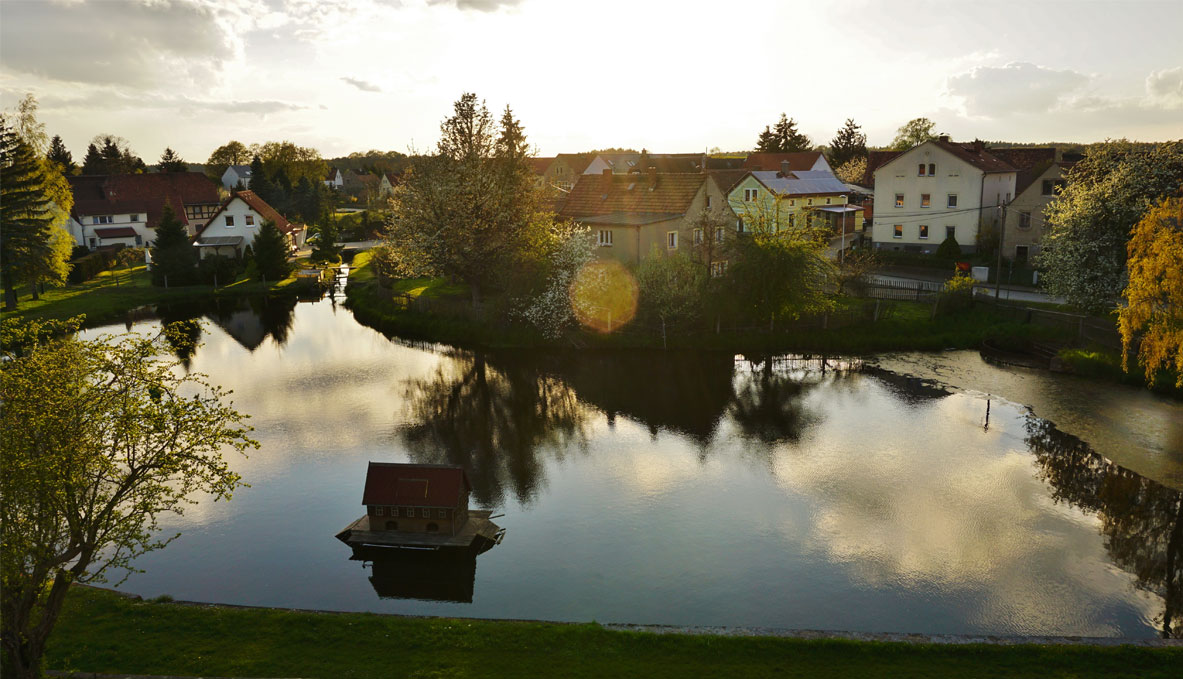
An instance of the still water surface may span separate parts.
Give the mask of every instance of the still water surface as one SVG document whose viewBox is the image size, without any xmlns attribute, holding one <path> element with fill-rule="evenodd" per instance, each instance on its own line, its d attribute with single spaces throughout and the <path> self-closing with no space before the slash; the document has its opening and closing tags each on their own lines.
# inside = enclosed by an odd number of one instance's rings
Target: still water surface
<svg viewBox="0 0 1183 679">
<path fill-rule="evenodd" d="M 350 312 L 328 299 L 313 303 L 250 301 L 203 310 L 202 345 L 185 362 L 233 391 L 236 407 L 250 415 L 262 448 L 232 464 L 250 485 L 228 502 L 204 502 L 162 522 L 165 531 L 183 533 L 168 549 L 142 557 L 123 589 L 144 595 L 238 604 L 481 617 L 909 632 L 1153 636 L 1168 627 L 1177 634 L 1183 564 L 1183 407 L 1144 393 L 1043 373 L 991 367 L 972 352 L 886 356 L 867 362 L 644 352 L 547 355 L 527 352 L 487 354 L 399 343 L 357 323 Z M 367 461 L 459 463 L 467 467 L 478 506 L 504 512 L 505 542 L 471 562 L 448 565 L 362 563 L 333 535 L 359 516 Z M 193 309 L 161 310 L 165 321 L 194 316 Z M 135 330 L 153 330 L 160 320 L 136 323 Z M 87 332 L 124 332 L 122 325 Z"/>
</svg>

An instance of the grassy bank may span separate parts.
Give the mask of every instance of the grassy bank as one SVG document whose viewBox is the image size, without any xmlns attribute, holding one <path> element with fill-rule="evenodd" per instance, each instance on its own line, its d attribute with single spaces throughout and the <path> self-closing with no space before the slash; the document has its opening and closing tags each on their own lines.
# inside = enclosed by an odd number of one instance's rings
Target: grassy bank
<svg viewBox="0 0 1183 679">
<path fill-rule="evenodd" d="M 594 624 L 575 625 L 381 616 L 370 614 L 327 614 L 211 607 L 137 601 L 100 590 L 73 589 L 48 650 L 48 669 L 159 675 L 349 677 L 392 676 L 426 677 L 627 676 L 664 677 L 709 676 L 854 677 L 1171 677 L 1183 661 L 1183 648 L 1155 649 L 1136 647 L 940 645 L 802 640 L 753 637 L 684 636 L 611 631 Z"/>
<path fill-rule="evenodd" d="M 984 305 L 932 319 L 932 304 L 898 301 L 882 303 L 880 318 L 827 329 L 819 327 L 793 329 L 737 328 L 722 326 L 718 332 L 671 329 L 667 334 L 668 347 L 748 352 L 799 352 L 860 354 L 899 350 L 940 350 L 950 348 L 978 348 L 986 337 L 1056 340 L 1059 331 L 1014 321 Z M 574 333 L 560 340 L 549 340 L 523 323 L 487 323 L 469 319 L 461 315 L 405 310 L 393 298 L 406 294 L 412 297 L 441 298 L 463 296 L 463 289 L 436 279 L 417 279 L 397 282 L 392 289 L 381 288 L 369 267 L 365 252 L 355 259 L 346 300 L 358 320 L 385 333 L 409 339 L 434 341 L 473 348 L 510 348 L 577 347 L 611 349 L 663 348 L 661 327 L 649 327 L 636 321 L 608 335 L 591 332 Z M 838 299 L 835 319 L 868 304 L 860 300 Z"/>
<path fill-rule="evenodd" d="M 128 311 L 142 306 L 167 302 L 187 301 L 207 298 L 267 294 L 292 294 L 297 290 L 295 274 L 281 281 L 265 283 L 257 280 L 241 278 L 233 283 L 216 288 L 208 285 L 180 286 L 167 288 L 153 287 L 145 265 L 128 269 L 103 271 L 95 278 L 81 284 L 49 289 L 35 301 L 26 289 L 18 298 L 18 309 L 12 312 L 3 311 L 2 318 L 18 317 L 30 319 L 63 319 L 85 314 L 89 325 L 121 319 Z"/>
</svg>

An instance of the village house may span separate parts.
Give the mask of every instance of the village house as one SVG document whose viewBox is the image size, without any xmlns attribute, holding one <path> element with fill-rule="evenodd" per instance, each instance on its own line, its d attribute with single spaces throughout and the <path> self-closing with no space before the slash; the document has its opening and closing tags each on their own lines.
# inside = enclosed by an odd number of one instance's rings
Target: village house
<svg viewBox="0 0 1183 679">
<path fill-rule="evenodd" d="M 827 172 L 833 174 L 832 168 L 821 151 L 805 151 L 801 152 L 775 153 L 771 152 L 755 152 L 747 154 L 742 164 L 742 169 L 757 171 L 784 171 L 786 168 L 791 171 L 801 170 L 806 171 Z"/>
<path fill-rule="evenodd" d="M 736 216 L 736 228 L 738 232 L 755 232 L 776 233 L 806 226 L 823 224 L 837 233 L 854 233 L 860 225 L 861 219 L 855 214 L 861 212 L 861 207 L 847 205 L 850 189 L 827 170 L 790 170 L 790 161 L 785 160 L 780 171 L 748 171 L 728 192 L 728 204 Z"/>
<path fill-rule="evenodd" d="M 570 191 L 591 161 L 595 158 L 595 154 L 587 153 L 560 153 L 548 162 L 541 172 L 540 186 L 551 186 L 562 192 Z"/>
<path fill-rule="evenodd" d="M 145 247 L 151 245 L 165 204 L 169 205 L 191 236 L 205 225 L 218 209 L 220 202 L 217 186 L 201 173 L 192 172 L 118 175 L 87 175 L 67 177 L 74 199 L 68 229 L 78 245 L 94 250 L 104 246 L 121 245 L 132 247 Z"/>
<path fill-rule="evenodd" d="M 344 176 L 342 172 L 339 168 L 333 167 L 329 171 L 323 181 L 326 186 L 333 189 L 340 190 L 344 185 Z"/>
<path fill-rule="evenodd" d="M 1054 200 L 1065 183 L 1065 175 L 1074 163 L 1082 157 L 1077 154 L 1064 154 L 1059 148 L 1039 148 L 992 149 L 991 153 L 1004 159 L 1018 170 L 1014 200 L 1009 203 L 1005 212 L 1003 226 L 1003 256 L 1019 265 L 1025 264 L 1038 252 L 1044 232 L 1044 210 Z"/>
<path fill-rule="evenodd" d="M 230 165 L 222 175 L 221 180 L 223 187 L 231 191 L 249 188 L 252 173 L 250 165 Z"/>
<path fill-rule="evenodd" d="M 957 143 L 944 136 L 920 144 L 887 160 L 874 170 L 874 211 L 871 239 L 875 248 L 927 253 L 933 253 L 948 236 L 954 237 L 964 253 L 976 250 L 978 236 L 986 228 L 1000 228 L 1001 206 L 1011 201 L 1015 193 L 1017 170 L 1008 162 L 986 150 L 982 142 Z"/>
<path fill-rule="evenodd" d="M 574 186 L 559 212 L 560 217 L 573 219 L 589 227 L 595 235 L 599 256 L 635 265 L 654 251 L 666 254 L 693 252 L 696 247 L 724 241 L 730 229 L 724 226 L 704 227 L 700 220 L 705 215 L 713 215 L 720 224 L 734 223 L 734 216 L 727 204 L 726 195 L 713 175 L 706 173 L 658 173 L 653 166 L 646 171 L 619 175 L 606 168 L 599 176 L 585 176 Z M 705 233 L 705 228 L 715 228 L 716 233 Z M 725 267 L 725 263 L 712 263 L 712 267 Z"/>
<path fill-rule="evenodd" d="M 304 245 L 306 226 L 290 222 L 251 190 L 235 191 L 198 233 L 195 246 L 199 248 L 202 257 L 217 255 L 241 258 L 251 246 L 264 221 L 272 221 L 285 236 L 290 248 L 294 250 Z"/>
<path fill-rule="evenodd" d="M 362 502 L 366 507 L 369 529 L 373 531 L 392 530 L 457 536 L 468 522 L 471 485 L 463 468 L 455 465 L 430 465 L 370 462 L 368 467 Z"/>
</svg>

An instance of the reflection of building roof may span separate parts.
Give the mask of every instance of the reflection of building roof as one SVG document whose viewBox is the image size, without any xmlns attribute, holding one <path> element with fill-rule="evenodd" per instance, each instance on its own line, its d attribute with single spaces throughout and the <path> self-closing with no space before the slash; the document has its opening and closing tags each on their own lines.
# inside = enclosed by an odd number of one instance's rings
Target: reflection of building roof
<svg viewBox="0 0 1183 679">
<path fill-rule="evenodd" d="M 97 236 L 101 238 L 132 237 L 138 235 L 133 227 L 112 227 L 110 228 L 96 228 L 94 231 Z"/>
<path fill-rule="evenodd" d="M 74 196 L 73 216 L 80 222 L 79 216 L 126 214 L 145 214 L 145 227 L 155 228 L 158 224 L 164 205 L 168 204 L 183 224 L 189 224 L 184 210 L 186 205 L 215 204 L 219 202 L 217 186 L 202 174 L 194 172 L 71 176 L 67 178 Z"/>
<path fill-rule="evenodd" d="M 471 487 L 463 468 L 457 465 L 428 465 L 369 462 L 362 504 L 440 507 L 456 507 L 460 501 L 465 499 Z"/>
<path fill-rule="evenodd" d="M 561 216 L 578 218 L 616 213 L 667 214 L 685 215 L 707 176 L 700 173 L 666 174 L 633 173 L 629 174 L 608 174 L 583 176 L 570 191 L 562 208 Z"/>
</svg>

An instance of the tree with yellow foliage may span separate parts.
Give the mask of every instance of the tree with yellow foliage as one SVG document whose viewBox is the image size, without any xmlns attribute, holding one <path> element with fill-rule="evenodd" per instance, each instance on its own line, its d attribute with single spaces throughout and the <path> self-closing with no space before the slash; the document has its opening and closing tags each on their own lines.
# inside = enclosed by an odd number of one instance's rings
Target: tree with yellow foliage
<svg viewBox="0 0 1183 679">
<path fill-rule="evenodd" d="M 1123 293 L 1126 305 L 1119 310 L 1119 328 L 1123 343 L 1123 369 L 1129 370 L 1128 360 L 1132 349 L 1136 349 L 1138 363 L 1142 366 L 1148 383 L 1153 385 L 1159 370 L 1173 368 L 1176 376 L 1175 387 L 1183 387 L 1183 199 L 1169 197 L 1149 211 L 1133 229 L 1128 248 L 1128 284 Z"/>
</svg>

